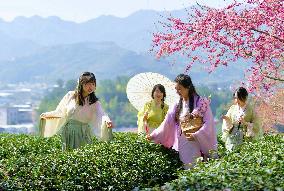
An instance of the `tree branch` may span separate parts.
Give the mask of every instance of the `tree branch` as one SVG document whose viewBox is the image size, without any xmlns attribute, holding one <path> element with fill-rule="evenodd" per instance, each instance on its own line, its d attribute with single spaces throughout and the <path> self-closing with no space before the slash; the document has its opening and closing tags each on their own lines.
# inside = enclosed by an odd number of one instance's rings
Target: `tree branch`
<svg viewBox="0 0 284 191">
<path fill-rule="evenodd" d="M 273 80 L 278 81 L 284 82 L 284 79 L 278 78 L 273 77 L 268 75 L 265 75 L 265 77 Z"/>
<path fill-rule="evenodd" d="M 284 39 L 282 39 L 276 36 L 271 35 L 267 32 L 263 31 L 253 28 L 251 28 L 251 30 L 264 34 L 271 36 L 276 39 L 283 43 L 284 43 Z"/>
</svg>

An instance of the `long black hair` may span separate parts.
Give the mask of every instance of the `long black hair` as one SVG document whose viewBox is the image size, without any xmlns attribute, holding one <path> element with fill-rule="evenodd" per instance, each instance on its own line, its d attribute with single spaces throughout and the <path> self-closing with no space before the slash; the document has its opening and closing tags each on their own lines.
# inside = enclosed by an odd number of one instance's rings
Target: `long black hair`
<svg viewBox="0 0 284 191">
<path fill-rule="evenodd" d="M 245 102 L 247 100 L 248 94 L 247 90 L 243 87 L 240 87 L 236 89 L 233 95 L 233 97 L 235 97 L 242 101 L 243 102 Z"/>
<path fill-rule="evenodd" d="M 76 104 L 83 106 L 85 104 L 85 100 L 83 96 L 83 85 L 89 83 L 95 83 L 96 86 L 96 79 L 94 74 L 90 72 L 83 72 L 80 76 L 78 80 L 78 82 L 77 86 L 75 90 L 75 95 Z M 93 92 L 88 95 L 89 97 L 89 104 L 92 104 L 99 100 L 98 99 L 95 94 L 94 92 Z"/>
<path fill-rule="evenodd" d="M 160 90 L 163 94 L 162 102 L 161 107 L 163 110 L 164 106 L 164 102 L 166 97 L 166 93 L 165 88 L 164 86 L 160 84 L 157 84 L 153 87 L 151 95 L 152 99 L 154 99 L 154 93 L 156 89 Z"/>
<path fill-rule="evenodd" d="M 183 86 L 183 87 L 188 89 L 189 101 L 189 112 L 192 112 L 194 108 L 194 95 L 197 95 L 199 98 L 199 96 L 196 91 L 191 79 L 189 75 L 183 74 L 179 74 L 175 79 L 174 81 L 179 84 Z M 175 115 L 175 121 L 178 122 L 179 122 L 180 113 L 182 109 L 182 98 L 180 98 L 179 103 L 178 103 Z"/>
</svg>

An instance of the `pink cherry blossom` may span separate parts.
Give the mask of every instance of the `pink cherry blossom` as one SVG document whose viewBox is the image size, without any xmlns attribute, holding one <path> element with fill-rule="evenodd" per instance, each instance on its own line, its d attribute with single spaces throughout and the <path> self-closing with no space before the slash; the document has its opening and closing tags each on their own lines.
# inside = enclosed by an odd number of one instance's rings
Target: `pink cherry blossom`
<svg viewBox="0 0 284 191">
<path fill-rule="evenodd" d="M 193 7 L 189 18 L 185 20 L 169 17 L 163 26 L 166 32 L 158 32 L 153 35 L 153 49 L 158 57 L 174 55 L 179 52 L 182 55 L 187 55 L 189 59 L 186 70 L 190 70 L 192 65 L 206 63 L 209 73 L 221 66 L 231 64 L 241 58 L 253 63 L 246 71 L 246 77 L 248 81 L 250 91 L 259 93 L 264 92 L 272 93 L 284 80 L 284 0 L 246 0 L 244 4 L 235 2 L 225 8 L 219 9 L 203 6 L 197 7 Z M 202 54 L 197 54 L 197 51 L 202 51 Z"/>
<path fill-rule="evenodd" d="M 205 112 L 206 112 L 211 102 L 211 99 L 203 97 L 200 97 L 199 102 L 198 107 L 195 108 L 191 113 L 191 115 L 195 117 L 200 116 L 198 117 L 203 117 Z"/>
</svg>

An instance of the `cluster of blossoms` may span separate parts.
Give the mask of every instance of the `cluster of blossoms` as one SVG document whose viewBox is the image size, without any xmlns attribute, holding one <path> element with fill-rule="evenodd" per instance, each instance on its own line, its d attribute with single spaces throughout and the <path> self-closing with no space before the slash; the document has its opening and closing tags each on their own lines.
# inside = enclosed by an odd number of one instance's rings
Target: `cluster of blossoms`
<svg viewBox="0 0 284 191">
<path fill-rule="evenodd" d="M 249 91 L 273 92 L 279 81 L 283 83 L 284 79 L 284 5 L 284 0 L 247 0 L 243 3 L 236 2 L 222 9 L 217 9 L 204 6 L 197 7 L 193 7 L 191 15 L 186 21 L 176 18 L 170 17 L 163 25 L 166 32 L 159 32 L 154 34 L 153 39 L 153 48 L 156 52 L 158 58 L 179 53 L 188 56 L 189 62 L 186 67 L 186 71 L 190 69 L 194 63 L 199 63 L 204 64 L 210 72 L 221 66 L 225 66 L 240 59 L 253 63 L 246 71 L 246 76 L 249 83 Z"/>
<path fill-rule="evenodd" d="M 211 102 L 211 99 L 209 98 L 200 97 L 198 104 L 198 108 L 197 106 L 191 113 L 190 116 L 195 117 L 203 117 L 205 112 L 206 112 Z"/>
</svg>

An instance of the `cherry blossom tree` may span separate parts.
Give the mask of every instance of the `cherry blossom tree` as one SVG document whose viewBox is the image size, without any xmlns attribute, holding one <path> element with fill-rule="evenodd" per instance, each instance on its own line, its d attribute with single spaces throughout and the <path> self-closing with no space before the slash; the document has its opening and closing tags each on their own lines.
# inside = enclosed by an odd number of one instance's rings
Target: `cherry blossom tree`
<svg viewBox="0 0 284 191">
<path fill-rule="evenodd" d="M 264 131 L 270 131 L 274 129 L 270 128 L 276 125 L 280 125 L 284 126 L 284 89 L 279 89 L 275 94 L 267 99 L 262 98 L 256 100 L 257 104 L 256 105 L 256 110 L 262 122 L 262 124 Z"/>
<path fill-rule="evenodd" d="M 159 32 L 153 34 L 153 49 L 156 53 L 157 57 L 167 56 L 179 54 L 187 56 L 189 61 L 186 67 L 186 71 L 190 70 L 194 63 L 205 64 L 210 73 L 218 67 L 233 63 L 239 59 L 245 59 L 244 64 L 253 63 L 247 68 L 246 77 L 249 83 L 249 90 L 253 92 L 273 92 L 275 88 L 283 85 L 284 79 L 284 0 L 246 0 L 243 3 L 235 2 L 224 8 L 218 9 L 200 5 L 192 8 L 189 12 L 189 19 L 184 19 L 169 17 L 166 21 L 161 22 L 163 29 Z"/>
</svg>

